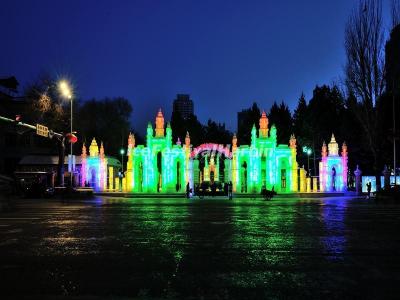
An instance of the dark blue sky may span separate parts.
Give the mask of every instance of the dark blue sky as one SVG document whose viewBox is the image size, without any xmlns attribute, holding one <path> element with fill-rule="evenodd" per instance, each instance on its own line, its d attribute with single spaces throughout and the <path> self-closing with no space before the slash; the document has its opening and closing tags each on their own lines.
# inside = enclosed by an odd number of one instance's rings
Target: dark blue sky
<svg viewBox="0 0 400 300">
<path fill-rule="evenodd" d="M 60 77 L 65 75 L 73 81 L 77 97 L 83 99 L 122 96 L 130 100 L 133 106 L 132 123 L 142 135 L 147 121 L 153 121 L 157 110 L 160 106 L 169 120 L 172 108 L 172 101 L 177 93 L 190 93 L 195 103 L 195 112 L 203 123 L 209 118 L 226 123 L 229 129 L 236 130 L 236 112 L 256 101 L 261 108 L 269 109 L 274 100 L 287 102 L 293 110 L 302 91 L 309 98 L 315 85 L 340 81 L 345 61 L 343 45 L 344 27 L 355 1 L 347 0 L 323 1 L 319 0 L 297 1 L 197 1 L 193 0 L 179 1 L 89 1 L 85 0 L 63 1 L 7 1 L 3 0 L 0 6 L 1 46 L 0 76 L 15 75 L 23 87 L 44 72 Z M 385 10 L 388 3 L 384 1 Z"/>
</svg>

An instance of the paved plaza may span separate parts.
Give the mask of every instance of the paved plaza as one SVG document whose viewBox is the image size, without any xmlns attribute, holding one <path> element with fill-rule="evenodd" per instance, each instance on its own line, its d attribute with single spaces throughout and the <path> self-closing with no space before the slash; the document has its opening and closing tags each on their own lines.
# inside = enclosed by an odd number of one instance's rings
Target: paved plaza
<svg viewBox="0 0 400 300">
<path fill-rule="evenodd" d="M 189 199 L 139 199 L 99 197 L 89 200 L 19 200 L 14 211 L 0 213 L 0 299 L 35 298 L 39 295 L 46 295 L 48 299 L 80 299 L 85 296 L 94 299 L 165 299 L 340 299 L 347 298 L 370 299 L 398 299 L 400 292 L 400 204 L 381 204 L 362 198 L 337 197 L 306 199 L 279 197 L 267 202 L 260 199 Z"/>
</svg>

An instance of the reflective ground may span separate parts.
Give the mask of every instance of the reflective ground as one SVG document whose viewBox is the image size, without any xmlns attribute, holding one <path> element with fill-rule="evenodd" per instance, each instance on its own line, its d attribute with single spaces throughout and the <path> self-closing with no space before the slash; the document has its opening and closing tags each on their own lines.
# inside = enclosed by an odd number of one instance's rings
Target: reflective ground
<svg viewBox="0 0 400 300">
<path fill-rule="evenodd" d="M 306 199 L 276 198 L 271 201 L 244 199 L 227 200 L 223 199 L 199 200 L 173 199 L 130 199 L 105 197 L 87 201 L 27 200 L 18 202 L 16 212 L 0 213 L 0 299 L 47 295 L 49 299 L 80 298 L 89 296 L 93 299 L 122 299 L 134 297 L 146 299 L 160 298 L 219 299 L 339 299 L 348 298 L 371 299 L 399 299 L 400 287 L 400 204 L 378 204 L 371 200 L 344 198 Z"/>
</svg>

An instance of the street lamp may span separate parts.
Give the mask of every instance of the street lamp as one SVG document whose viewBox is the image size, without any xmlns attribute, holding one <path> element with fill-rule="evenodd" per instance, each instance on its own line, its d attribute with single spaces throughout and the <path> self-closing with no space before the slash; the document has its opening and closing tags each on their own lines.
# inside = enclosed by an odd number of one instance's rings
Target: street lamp
<svg viewBox="0 0 400 300">
<path fill-rule="evenodd" d="M 124 174 L 124 157 L 125 151 L 122 147 L 120 150 L 120 151 L 122 162 L 122 174 Z"/>
<path fill-rule="evenodd" d="M 72 94 L 72 90 L 69 83 L 65 80 L 61 80 L 58 84 L 58 87 L 61 94 L 64 98 L 69 100 L 70 102 L 70 133 L 72 136 L 73 132 L 73 107 Z M 73 151 L 73 143 L 70 143 L 70 159 L 71 167 L 70 178 L 70 182 L 71 188 L 73 185 L 73 171 L 72 167 Z"/>
<path fill-rule="evenodd" d="M 124 156 L 125 152 L 124 148 L 121 148 L 120 151 L 122 163 L 122 173 L 121 171 L 119 175 L 120 185 L 120 191 L 122 191 L 123 183 L 122 185 L 122 180 L 124 176 Z"/>
<path fill-rule="evenodd" d="M 303 153 L 306 153 L 308 158 L 308 167 L 309 177 L 310 175 L 309 160 L 309 158 L 312 153 L 312 149 L 306 146 L 303 146 Z"/>
</svg>

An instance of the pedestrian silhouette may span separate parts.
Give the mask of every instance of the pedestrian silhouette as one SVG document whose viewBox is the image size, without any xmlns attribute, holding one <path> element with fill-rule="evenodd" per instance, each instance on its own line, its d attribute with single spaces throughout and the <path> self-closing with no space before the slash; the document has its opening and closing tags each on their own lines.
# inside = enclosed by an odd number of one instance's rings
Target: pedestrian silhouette
<svg viewBox="0 0 400 300">
<path fill-rule="evenodd" d="M 190 198 L 190 186 L 189 182 L 187 182 L 186 189 L 186 197 L 189 198 Z"/>
<path fill-rule="evenodd" d="M 367 188 L 367 199 L 370 199 L 370 197 L 372 186 L 371 182 L 369 182 L 366 184 Z"/>
</svg>

